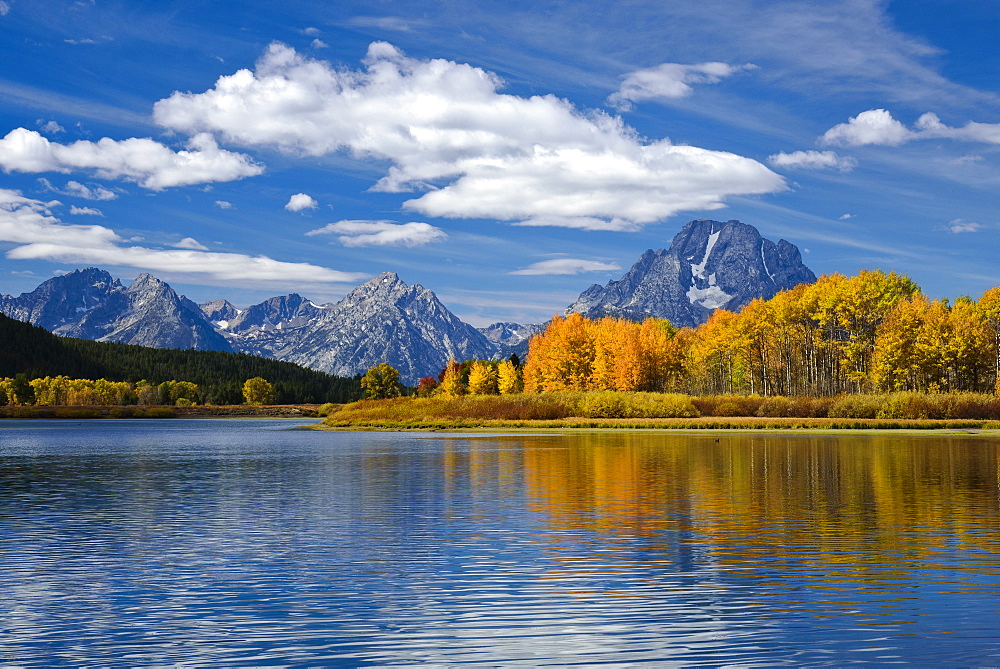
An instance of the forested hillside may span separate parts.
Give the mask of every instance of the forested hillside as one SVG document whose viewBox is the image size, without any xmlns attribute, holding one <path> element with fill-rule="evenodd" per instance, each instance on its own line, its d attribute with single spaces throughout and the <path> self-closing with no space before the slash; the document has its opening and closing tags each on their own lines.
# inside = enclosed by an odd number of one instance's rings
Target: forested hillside
<svg viewBox="0 0 1000 669">
<path fill-rule="evenodd" d="M 187 381 L 198 385 L 206 402 L 217 404 L 237 404 L 243 402 L 242 385 L 248 378 L 261 377 L 275 385 L 277 403 L 315 403 L 348 401 L 361 395 L 358 380 L 329 375 L 292 364 L 248 355 L 206 351 L 163 349 L 58 337 L 45 330 L 0 314 L 0 378 L 24 374 L 30 379 L 50 376 L 135 382 L 143 380 L 156 384 L 172 380 Z"/>
</svg>

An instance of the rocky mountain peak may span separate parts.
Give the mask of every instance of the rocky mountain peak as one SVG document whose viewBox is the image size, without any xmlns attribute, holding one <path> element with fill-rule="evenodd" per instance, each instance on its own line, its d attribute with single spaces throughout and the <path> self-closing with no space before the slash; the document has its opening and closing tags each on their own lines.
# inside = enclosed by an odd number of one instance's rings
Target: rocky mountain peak
<svg viewBox="0 0 1000 669">
<path fill-rule="evenodd" d="M 776 244 L 762 237 L 755 227 L 736 220 L 723 222 L 705 219 L 688 222 L 673 239 L 670 248 L 657 251 L 647 250 L 623 277 L 604 286 L 590 286 L 567 311 L 595 317 L 610 315 L 640 320 L 650 316 L 664 318 L 679 326 L 694 326 L 704 322 L 716 308 L 737 310 L 755 298 L 770 298 L 780 290 L 815 281 L 815 275 L 803 265 L 797 248 L 783 239 Z"/>
</svg>

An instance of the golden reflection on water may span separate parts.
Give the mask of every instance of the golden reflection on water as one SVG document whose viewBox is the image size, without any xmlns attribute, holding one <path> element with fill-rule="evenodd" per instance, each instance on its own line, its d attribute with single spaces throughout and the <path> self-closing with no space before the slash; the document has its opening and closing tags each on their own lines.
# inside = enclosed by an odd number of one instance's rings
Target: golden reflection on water
<svg viewBox="0 0 1000 669">
<path fill-rule="evenodd" d="M 525 500 L 543 538 L 554 548 L 576 546 L 580 537 L 602 537 L 613 545 L 615 537 L 657 545 L 681 542 L 711 551 L 713 562 L 746 566 L 786 563 L 790 569 L 808 558 L 810 571 L 835 573 L 846 564 L 867 573 L 894 574 L 907 567 L 908 561 L 963 547 L 997 554 L 999 534 L 998 442 L 970 437 L 930 438 L 923 436 L 818 436 L 587 434 L 475 440 L 464 454 L 472 487 L 493 482 L 509 485 L 520 469 Z M 453 477 L 461 466 L 454 451 L 447 456 Z"/>
</svg>

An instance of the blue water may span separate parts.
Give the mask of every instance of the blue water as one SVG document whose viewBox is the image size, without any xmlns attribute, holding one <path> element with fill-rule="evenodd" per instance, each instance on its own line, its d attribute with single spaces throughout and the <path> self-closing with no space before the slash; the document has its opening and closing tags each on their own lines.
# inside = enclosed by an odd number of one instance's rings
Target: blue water
<svg viewBox="0 0 1000 669">
<path fill-rule="evenodd" d="M 651 434 L 500 436 L 295 431 L 295 421 L 116 420 L 0 422 L 0 663 L 19 665 L 296 665 L 783 664 L 916 663 L 928 665 L 996 665 L 1000 660 L 1000 445 L 973 436 L 925 437 L 694 436 Z"/>
</svg>

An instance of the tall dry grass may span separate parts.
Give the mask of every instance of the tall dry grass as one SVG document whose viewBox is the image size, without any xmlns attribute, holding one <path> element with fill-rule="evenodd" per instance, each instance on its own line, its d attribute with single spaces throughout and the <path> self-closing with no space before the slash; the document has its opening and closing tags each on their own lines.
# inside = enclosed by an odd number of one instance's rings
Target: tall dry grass
<svg viewBox="0 0 1000 669">
<path fill-rule="evenodd" d="M 695 397 L 679 394 L 644 393 L 622 393 L 611 391 L 577 392 L 566 391 L 536 394 L 480 395 L 457 397 L 404 397 L 382 400 L 363 400 L 342 406 L 329 407 L 328 424 L 436 424 L 449 421 L 551 421 L 572 418 L 610 419 L 708 418 L 869 419 L 923 420 L 1000 420 L 1000 398 L 992 395 L 969 393 L 932 394 L 901 392 L 879 395 L 844 395 L 826 398 L 725 395 Z"/>
</svg>

